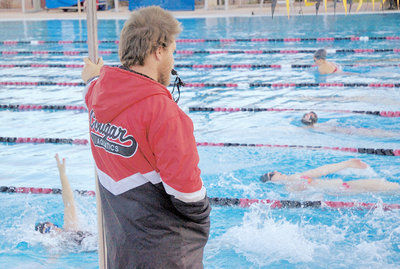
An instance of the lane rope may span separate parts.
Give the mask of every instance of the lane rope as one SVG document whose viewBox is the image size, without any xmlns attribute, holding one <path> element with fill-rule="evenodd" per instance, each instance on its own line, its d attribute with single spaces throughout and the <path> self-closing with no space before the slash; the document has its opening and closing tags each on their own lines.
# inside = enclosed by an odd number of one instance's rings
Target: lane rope
<svg viewBox="0 0 400 269">
<path fill-rule="evenodd" d="M 400 156 L 400 149 L 386 149 L 364 148 L 342 147 L 315 146 L 303 145 L 287 145 L 267 144 L 233 143 L 223 142 L 225 143 L 203 142 L 197 142 L 196 145 L 198 146 L 221 147 L 251 147 L 280 148 L 300 149 L 321 150 L 330 150 L 346 152 L 368 154 L 386 156 Z M 18 137 L 4 137 L 0 136 L 0 143 L 4 143 L 6 145 L 12 145 L 24 143 L 41 144 L 60 144 L 83 145 L 88 145 L 89 141 L 86 139 L 57 138 L 40 138 Z"/>
<path fill-rule="evenodd" d="M 385 117 L 400 117 L 400 111 L 372 111 L 350 110 L 317 109 L 293 108 L 289 109 L 285 108 L 245 108 L 247 107 L 239 108 L 213 107 L 189 107 L 189 112 L 283 112 L 290 111 L 288 112 L 309 111 L 319 111 L 339 113 L 350 113 L 371 115 Z M 54 112 L 55 111 L 76 111 L 87 112 L 86 106 L 68 105 L 47 105 L 25 104 L 0 104 L 0 109 L 4 110 L 21 111 L 37 111 L 37 110 Z"/>
<path fill-rule="evenodd" d="M 384 117 L 400 117 L 400 111 L 372 111 L 350 110 L 345 110 L 323 109 L 317 109 L 307 108 L 309 109 L 301 108 L 256 108 L 244 107 L 240 108 L 214 107 L 189 107 L 189 112 L 283 112 L 314 111 L 332 112 L 337 113 L 348 113 L 363 114 L 379 116 Z M 0 107 L 1 109 L 1 104 Z"/>
<path fill-rule="evenodd" d="M 33 82 L 25 81 L 0 81 L 0 85 L 11 86 L 85 86 L 86 84 L 82 82 L 62 82 L 42 81 L 31 81 Z"/>
<path fill-rule="evenodd" d="M 234 39 L 236 38 L 214 39 L 177 39 L 176 42 L 179 43 L 202 43 L 209 42 L 213 43 L 217 42 L 222 43 L 249 42 L 308 42 L 312 41 L 321 42 L 346 41 L 384 41 L 388 40 L 393 41 L 400 41 L 400 36 L 349 36 L 347 37 L 325 37 L 303 38 L 295 38 L 291 37 L 283 38 L 242 38 Z M 88 42 L 85 40 L 34 40 L 26 41 L 8 40 L 0 41 L 0 44 L 7 45 L 11 45 L 28 44 L 32 45 L 49 44 L 74 44 L 78 43 L 85 44 Z M 99 40 L 98 43 L 100 44 L 104 43 L 119 44 L 119 40 Z"/>
<path fill-rule="evenodd" d="M 365 83 L 361 82 L 351 83 L 334 82 L 328 83 L 318 83 L 310 82 L 296 83 L 292 82 L 286 83 L 196 83 L 192 83 L 188 82 L 190 83 L 185 83 L 184 87 L 197 88 L 213 88 L 217 87 L 230 88 L 270 88 L 274 89 L 279 88 L 293 88 L 316 87 L 329 88 L 329 87 L 352 88 L 368 87 L 373 88 L 400 88 L 400 83 Z M 64 82 L 42 81 L 0 81 L 0 85 L 9 86 L 85 86 L 85 83 L 81 82 Z M 173 86 L 171 83 L 169 86 Z"/>
<path fill-rule="evenodd" d="M 9 145 L 16 144 L 24 143 L 43 144 L 62 144 L 81 145 L 86 145 L 90 142 L 86 139 L 80 139 L 60 138 L 45 138 L 15 137 L 0 137 L 0 142 L 5 143 Z"/>
<path fill-rule="evenodd" d="M 69 110 L 86 112 L 87 110 L 85 106 L 67 105 L 45 105 L 25 104 L 0 104 L 0 109 L 6 110 L 33 111 L 37 110 L 50 111 L 58 111 Z"/>
<path fill-rule="evenodd" d="M 287 50 L 283 49 L 281 50 L 176 50 L 175 54 L 191 55 L 198 54 L 260 54 L 296 54 L 301 53 L 312 54 L 317 51 L 314 49 L 303 49 L 295 50 L 297 49 Z M 0 51 L 0 54 L 4 56 L 11 55 L 65 55 L 69 56 L 76 55 L 84 55 L 88 54 L 88 51 L 54 51 L 43 50 L 39 51 Z M 327 49 L 328 54 L 343 53 L 380 53 L 389 52 L 400 53 L 400 48 L 390 48 L 386 49 Z M 118 50 L 105 50 L 97 52 L 102 55 L 118 54 Z"/>
<path fill-rule="evenodd" d="M 235 64 L 175 64 L 173 68 L 179 68 L 202 69 L 216 69 L 220 68 L 235 69 L 269 69 L 267 68 L 276 69 L 305 69 L 309 68 L 316 67 L 315 65 L 307 64 L 300 65 L 298 64 Z M 82 68 L 85 66 L 81 64 L 50 64 L 44 63 L 45 64 L 36 63 L 38 64 L 31 63 L 33 64 L 0 64 L 0 68 Z M 340 66 L 353 67 L 400 67 L 400 64 L 379 64 L 375 65 L 355 64 L 343 64 Z M 117 64 L 112 65 L 107 66 L 115 67 L 120 66 Z"/>
<path fill-rule="evenodd" d="M 263 204 L 267 205 L 272 209 L 297 209 L 302 208 L 325 209 L 351 209 L 368 210 L 380 208 L 387 210 L 400 209 L 400 204 L 373 203 L 357 202 L 331 201 L 306 201 L 284 200 L 259 199 L 237 198 L 215 197 L 209 197 L 210 202 L 212 205 L 223 206 L 235 206 L 243 208 L 247 208 L 254 204 Z M 61 194 L 62 190 L 58 188 L 46 188 L 24 187 L 4 186 L 0 186 L 0 192 L 3 193 L 36 194 Z M 83 196 L 95 196 L 95 191 L 80 190 L 76 190 L 73 192 Z"/>
</svg>

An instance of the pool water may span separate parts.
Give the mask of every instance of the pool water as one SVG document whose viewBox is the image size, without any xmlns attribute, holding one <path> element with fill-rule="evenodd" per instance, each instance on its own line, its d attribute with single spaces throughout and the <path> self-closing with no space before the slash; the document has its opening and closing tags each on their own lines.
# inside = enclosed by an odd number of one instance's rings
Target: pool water
<svg viewBox="0 0 400 269">
<path fill-rule="evenodd" d="M 177 70 L 184 82 L 201 83 L 238 83 L 239 87 L 187 87 L 182 90 L 179 105 L 194 121 L 196 141 L 201 142 L 219 142 L 364 148 L 400 149 L 399 136 L 372 136 L 367 133 L 344 134 L 307 129 L 301 126 L 300 119 L 304 112 L 189 112 L 189 107 L 263 107 L 312 109 L 318 113 L 321 122 L 347 129 L 365 128 L 400 134 L 400 118 L 390 118 L 361 114 L 330 112 L 322 110 L 337 110 L 400 111 L 399 88 L 346 87 L 324 87 L 278 88 L 248 87 L 249 83 L 325 82 L 360 83 L 398 83 L 400 76 L 400 54 L 395 52 L 377 53 L 342 53 L 328 54 L 329 59 L 341 65 L 347 73 L 324 76 L 318 75 L 315 68 L 303 69 L 287 68 L 293 64 L 313 64 L 312 54 L 212 54 L 176 55 L 174 64 L 278 64 L 285 67 L 278 69 L 232 69 L 226 68 L 206 69 L 182 68 Z M 254 205 L 249 208 L 213 206 L 210 239 L 205 249 L 204 268 L 400 268 L 400 211 L 371 210 L 291 209 L 270 209 L 265 205 Z M 344 171 L 335 176 L 348 180 L 374 177 L 400 183 L 400 157 L 371 155 L 336 151 L 257 147 L 210 147 L 198 146 L 203 181 L 210 197 L 269 199 L 355 201 L 379 203 L 400 203 L 400 195 L 376 194 L 342 195 L 310 191 L 299 193 L 288 193 L 281 185 L 263 184 L 257 179 L 264 173 L 275 170 L 292 173 L 352 158 L 360 158 L 372 167 L 366 172 L 355 170 Z M 61 226 L 63 221 L 63 205 L 60 195 L 0 193 L 0 264 L 8 268 L 98 268 L 96 237 L 89 238 L 80 246 L 72 245 L 64 238 L 38 234 L 33 228 L 36 222 L 49 220 Z M 399 14 L 371 14 L 344 16 L 301 16 L 288 19 L 284 17 L 248 17 L 180 19 L 184 29 L 179 39 L 335 37 L 362 36 L 400 36 Z M 11 144 L 0 143 L 0 186 L 60 187 L 54 153 L 67 158 L 67 173 L 73 189 L 94 190 L 93 164 L 88 146 L 51 144 Z M 51 137 L 88 139 L 87 113 L 74 111 L 14 111 L 0 110 L 2 121 L 0 137 Z M 231 42 L 177 43 L 177 50 L 232 50 L 365 49 L 400 48 L 400 40 L 370 40 L 366 41 L 302 42 Z M 50 20 L 46 21 L 0 21 L 0 41 L 9 40 L 32 41 L 86 40 L 86 22 L 77 20 Z M 82 87 L 39 86 L 0 86 L 0 104 L 82 105 Z M 0 82 L 13 81 L 30 81 L 80 82 L 80 68 L 0 68 Z M 18 55 L 0 55 L 0 64 L 82 64 L 82 56 L 16 54 Z M 0 44 L 0 51 L 87 51 L 86 44 L 74 44 L 6 45 Z M 82 227 L 96 234 L 95 198 L 76 195 Z M 123 26 L 124 20 L 99 20 L 99 40 L 117 40 Z M 106 64 L 118 64 L 117 54 L 102 55 Z M 101 43 L 98 50 L 118 50 L 114 43 Z M 362 65 L 350 67 L 350 63 Z"/>
</svg>

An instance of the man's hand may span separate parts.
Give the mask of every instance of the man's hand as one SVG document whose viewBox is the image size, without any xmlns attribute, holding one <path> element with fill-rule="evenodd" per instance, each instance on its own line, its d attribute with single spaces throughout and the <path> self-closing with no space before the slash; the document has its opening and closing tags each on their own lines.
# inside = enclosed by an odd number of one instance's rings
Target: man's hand
<svg viewBox="0 0 400 269">
<path fill-rule="evenodd" d="M 100 72 L 100 70 L 103 66 L 104 65 L 103 60 L 102 58 L 99 58 L 97 64 L 95 64 L 88 58 L 84 58 L 83 60 L 85 64 L 85 65 L 82 71 L 81 76 L 84 82 L 86 83 L 91 79 L 97 76 L 99 76 Z"/>
</svg>

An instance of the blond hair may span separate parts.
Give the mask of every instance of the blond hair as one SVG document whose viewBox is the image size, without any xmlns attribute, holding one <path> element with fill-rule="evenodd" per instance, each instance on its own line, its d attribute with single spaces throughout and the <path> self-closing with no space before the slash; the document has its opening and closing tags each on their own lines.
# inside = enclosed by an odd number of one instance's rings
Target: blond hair
<svg viewBox="0 0 400 269">
<path fill-rule="evenodd" d="M 128 67 L 136 65 L 144 65 L 145 58 L 151 53 L 161 46 L 168 47 L 178 34 L 182 31 L 181 24 L 173 17 L 171 13 L 157 6 L 149 6 L 151 7 L 142 8 L 134 12 L 126 22 L 121 32 L 119 46 L 119 57 L 122 64 Z"/>
</svg>

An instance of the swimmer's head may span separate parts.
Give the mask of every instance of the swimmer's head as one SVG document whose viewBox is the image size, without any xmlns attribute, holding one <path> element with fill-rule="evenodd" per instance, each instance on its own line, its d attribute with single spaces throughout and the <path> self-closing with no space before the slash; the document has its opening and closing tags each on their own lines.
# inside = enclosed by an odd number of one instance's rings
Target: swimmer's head
<svg viewBox="0 0 400 269">
<path fill-rule="evenodd" d="M 36 223 L 35 228 L 36 231 L 38 231 L 43 234 L 48 233 L 49 233 L 54 230 L 58 230 L 59 229 L 57 225 L 50 222 L 43 222 L 41 223 Z"/>
<path fill-rule="evenodd" d="M 317 50 L 314 54 L 314 58 L 315 62 L 317 60 L 326 60 L 327 52 L 325 49 L 321 49 Z"/>
<path fill-rule="evenodd" d="M 302 123 L 308 126 L 312 126 L 318 121 L 318 117 L 316 113 L 312 111 L 311 112 L 304 114 L 301 120 Z"/>
<path fill-rule="evenodd" d="M 288 180 L 288 176 L 277 171 L 273 171 L 265 174 L 260 177 L 260 181 L 264 183 L 269 182 L 280 182 L 278 181 L 284 182 Z"/>
<path fill-rule="evenodd" d="M 260 177 L 260 181 L 264 183 L 268 181 L 271 181 L 271 178 L 274 176 L 275 172 L 270 172 L 268 173 L 267 173 L 263 175 Z"/>
</svg>

